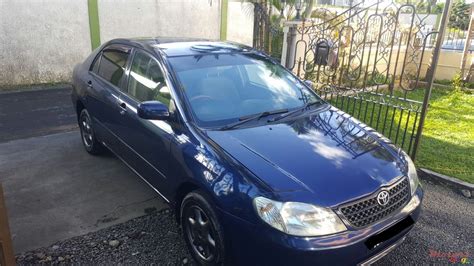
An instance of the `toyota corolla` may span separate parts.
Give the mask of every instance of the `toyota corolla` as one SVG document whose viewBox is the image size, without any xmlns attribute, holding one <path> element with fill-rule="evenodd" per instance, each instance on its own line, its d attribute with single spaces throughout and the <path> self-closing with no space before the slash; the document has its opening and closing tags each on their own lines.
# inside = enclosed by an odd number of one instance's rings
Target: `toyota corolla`
<svg viewBox="0 0 474 266">
<path fill-rule="evenodd" d="M 369 127 L 333 106 L 317 95 L 308 83 L 301 80 L 268 56 L 249 47 L 233 43 L 171 38 L 150 38 L 146 39 L 118 39 L 105 43 L 74 69 L 72 100 L 77 112 L 82 142 L 87 152 L 95 155 L 109 149 L 158 193 L 174 209 L 188 247 L 196 262 L 203 265 L 222 264 L 348 264 L 371 263 L 382 257 L 401 243 L 419 217 L 423 195 L 414 165 L 406 153 Z"/>
</svg>

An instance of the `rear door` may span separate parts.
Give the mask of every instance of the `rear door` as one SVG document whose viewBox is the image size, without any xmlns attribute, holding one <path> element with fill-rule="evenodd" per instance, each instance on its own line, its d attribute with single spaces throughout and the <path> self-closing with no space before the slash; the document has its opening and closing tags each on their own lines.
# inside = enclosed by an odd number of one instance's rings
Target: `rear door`
<svg viewBox="0 0 474 266">
<path fill-rule="evenodd" d="M 137 110 L 140 103 L 146 101 L 159 101 L 169 106 L 171 114 L 175 112 L 174 105 L 160 65 L 156 59 L 150 54 L 140 49 L 135 49 L 133 57 L 128 74 L 128 81 L 126 85 L 127 89 L 120 97 L 122 111 L 119 134 L 119 137 L 127 144 L 129 164 L 144 178 L 164 194 L 168 194 L 167 176 L 169 163 L 169 153 L 173 130 L 168 121 L 146 120 L 138 117 Z"/>
<path fill-rule="evenodd" d="M 88 82 L 88 97 L 87 99 L 89 111 L 93 117 L 94 127 L 100 140 L 104 142 L 112 149 L 118 152 L 119 147 L 115 132 L 117 131 L 121 116 L 120 100 L 119 100 L 121 92 L 125 85 L 125 71 L 130 59 L 131 51 L 130 47 L 119 45 L 112 45 L 105 48 L 99 53 L 94 62 L 91 72 L 91 78 Z"/>
</svg>

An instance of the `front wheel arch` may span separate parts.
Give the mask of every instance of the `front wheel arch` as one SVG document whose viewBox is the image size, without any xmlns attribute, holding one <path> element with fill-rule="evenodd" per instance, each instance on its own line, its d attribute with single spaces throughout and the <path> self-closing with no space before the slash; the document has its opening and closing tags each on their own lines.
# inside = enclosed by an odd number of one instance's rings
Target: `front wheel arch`
<svg viewBox="0 0 474 266">
<path fill-rule="evenodd" d="M 173 203 L 173 208 L 175 215 L 175 217 L 177 224 L 180 224 L 181 216 L 180 212 L 181 206 L 182 203 L 185 197 L 190 193 L 197 190 L 201 190 L 200 186 L 192 182 L 186 182 L 182 184 L 181 184 L 176 191 Z"/>
</svg>

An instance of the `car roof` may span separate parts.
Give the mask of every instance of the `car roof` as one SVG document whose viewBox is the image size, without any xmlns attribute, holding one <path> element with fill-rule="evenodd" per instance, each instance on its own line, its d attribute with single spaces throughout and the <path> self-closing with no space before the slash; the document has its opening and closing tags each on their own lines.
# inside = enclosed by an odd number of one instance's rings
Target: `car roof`
<svg viewBox="0 0 474 266">
<path fill-rule="evenodd" d="M 232 53 L 247 52 L 254 49 L 252 47 L 228 41 L 217 41 L 205 39 L 195 38 L 169 37 L 158 37 L 150 38 L 115 39 L 109 42 L 109 44 L 114 44 L 114 43 L 130 45 L 139 47 L 150 52 L 159 51 L 163 54 L 168 57 L 180 56 L 209 54 L 222 53 Z"/>
</svg>

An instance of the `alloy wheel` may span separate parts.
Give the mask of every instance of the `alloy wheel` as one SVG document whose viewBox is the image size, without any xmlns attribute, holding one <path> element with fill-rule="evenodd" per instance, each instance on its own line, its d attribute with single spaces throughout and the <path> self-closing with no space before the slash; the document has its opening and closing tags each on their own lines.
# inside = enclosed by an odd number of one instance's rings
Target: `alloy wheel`
<svg viewBox="0 0 474 266">
<path fill-rule="evenodd" d="M 87 148 L 91 148 L 93 144 L 93 133 L 89 116 L 87 114 L 83 114 L 81 117 L 80 126 L 81 127 L 82 139 L 84 144 Z"/>
<path fill-rule="evenodd" d="M 200 258 L 206 261 L 211 261 L 215 258 L 217 250 L 216 247 L 215 234 L 215 230 L 211 221 L 203 210 L 198 206 L 193 204 L 186 209 L 184 214 L 186 231 L 186 236 L 194 251 Z"/>
</svg>

